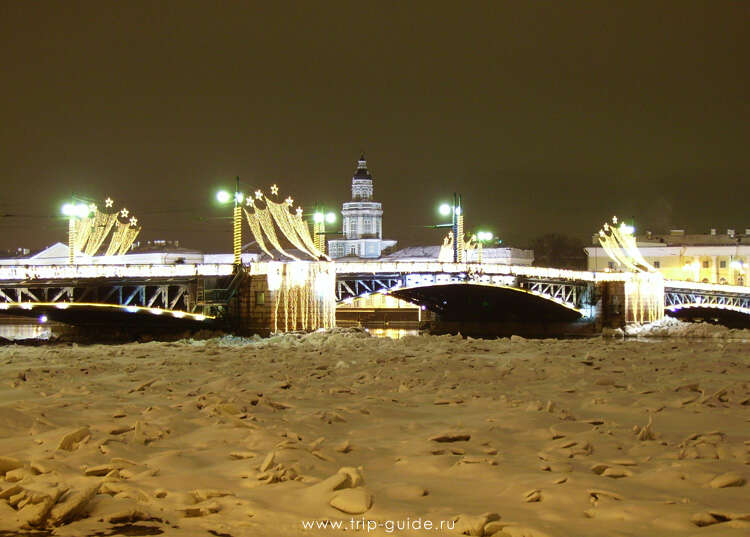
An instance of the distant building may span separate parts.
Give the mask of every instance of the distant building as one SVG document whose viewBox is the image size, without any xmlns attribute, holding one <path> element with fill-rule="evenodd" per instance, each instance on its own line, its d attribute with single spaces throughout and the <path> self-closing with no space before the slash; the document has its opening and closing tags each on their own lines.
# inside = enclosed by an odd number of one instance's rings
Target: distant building
<svg viewBox="0 0 750 537">
<path fill-rule="evenodd" d="M 178 249 L 180 248 L 180 244 L 179 240 L 156 239 L 154 240 L 136 241 L 131 245 L 130 252 L 134 253 L 154 251 L 158 251 Z"/>
<path fill-rule="evenodd" d="M 520 266 L 531 266 L 534 261 L 534 251 L 525 249 L 511 248 L 483 248 L 482 253 L 482 263 L 498 264 Z M 437 262 L 440 251 L 440 246 L 414 246 L 402 249 L 382 257 L 380 261 L 389 262 Z M 478 251 L 475 249 L 466 251 L 466 262 L 470 263 L 474 263 L 478 262 Z"/>
<path fill-rule="evenodd" d="M 231 264 L 233 260 L 233 254 L 204 254 L 199 251 L 181 248 L 170 248 L 163 245 L 161 250 L 157 249 L 161 241 L 152 241 L 148 250 L 113 256 L 88 256 L 78 252 L 75 257 L 75 263 L 79 265 L 140 265 L 163 264 Z M 0 258 L 0 266 L 37 265 L 68 265 L 69 261 L 67 244 L 58 242 L 32 255 L 24 257 Z M 246 264 L 258 261 L 260 256 L 255 253 L 242 253 L 242 262 Z"/>
<path fill-rule="evenodd" d="M 636 237 L 638 248 L 645 259 L 668 279 L 720 284 L 745 285 L 750 284 L 750 227 L 742 234 L 730 229 L 721 234 L 712 228 L 708 234 L 687 234 L 681 229 L 675 229 L 666 234 L 653 234 L 649 231 L 644 235 Z M 588 269 L 594 271 L 621 270 L 599 245 L 585 248 L 588 259 Z M 593 242 L 598 245 L 598 238 L 594 235 Z"/>
<path fill-rule="evenodd" d="M 344 239 L 333 239 L 328 241 L 328 253 L 333 259 L 348 256 L 354 256 L 362 258 L 379 258 L 383 250 L 396 244 L 396 240 L 382 240 L 382 204 L 373 200 L 373 182 L 372 177 L 368 170 L 364 154 L 359 159 L 352 181 L 352 201 L 343 203 L 342 210 Z"/>
<path fill-rule="evenodd" d="M 27 256 L 32 252 L 29 248 L 18 247 L 14 249 L 8 249 L 0 251 L 0 258 L 12 258 L 23 257 Z"/>
</svg>

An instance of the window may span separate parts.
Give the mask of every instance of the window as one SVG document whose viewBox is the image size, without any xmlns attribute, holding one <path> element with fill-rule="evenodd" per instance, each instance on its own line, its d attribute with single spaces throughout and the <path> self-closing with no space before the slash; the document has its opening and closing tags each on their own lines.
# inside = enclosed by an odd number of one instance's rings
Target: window
<svg viewBox="0 0 750 537">
<path fill-rule="evenodd" d="M 727 261 L 724 260 L 720 261 L 720 268 L 726 268 L 726 262 Z"/>
<path fill-rule="evenodd" d="M 702 263 L 703 268 L 709 268 L 709 261 L 703 261 L 703 265 Z"/>
<path fill-rule="evenodd" d="M 655 269 L 656 268 L 660 268 L 660 261 L 654 261 L 653 265 Z"/>
<path fill-rule="evenodd" d="M 264 305 L 265 303 L 265 292 L 263 291 L 256 291 L 255 294 L 255 304 L 258 305 Z"/>
</svg>

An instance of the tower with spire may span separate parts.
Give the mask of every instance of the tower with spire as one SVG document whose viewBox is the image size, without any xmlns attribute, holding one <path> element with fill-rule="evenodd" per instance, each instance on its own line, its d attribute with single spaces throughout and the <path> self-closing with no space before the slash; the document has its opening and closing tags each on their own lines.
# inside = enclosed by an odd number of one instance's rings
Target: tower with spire
<svg viewBox="0 0 750 537">
<path fill-rule="evenodd" d="M 383 249 L 395 245 L 396 241 L 382 239 L 382 204 L 373 200 L 373 180 L 368 168 L 364 153 L 359 158 L 351 184 L 352 200 L 344 203 L 342 207 L 344 239 L 330 240 L 328 244 L 331 257 L 336 258 L 350 256 L 365 258 L 379 258 Z"/>
</svg>

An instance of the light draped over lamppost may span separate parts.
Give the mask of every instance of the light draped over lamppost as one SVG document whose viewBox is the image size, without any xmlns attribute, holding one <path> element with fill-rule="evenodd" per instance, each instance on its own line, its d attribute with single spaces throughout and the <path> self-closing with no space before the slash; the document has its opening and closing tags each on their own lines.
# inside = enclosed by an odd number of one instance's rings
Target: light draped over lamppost
<svg viewBox="0 0 750 537">
<path fill-rule="evenodd" d="M 74 264 L 75 260 L 76 221 L 76 219 L 82 219 L 87 218 L 93 210 L 90 204 L 80 203 L 71 202 L 73 203 L 66 203 L 62 208 L 62 214 L 68 217 L 69 221 L 68 234 L 69 264 Z"/>
<path fill-rule="evenodd" d="M 463 262 L 463 251 L 464 219 L 461 202 L 461 195 L 454 193 L 452 206 L 446 203 L 442 204 L 439 208 L 440 213 L 444 216 L 452 215 L 452 222 L 450 225 L 453 235 L 453 263 Z M 444 227 L 439 225 L 437 227 Z"/>
<path fill-rule="evenodd" d="M 242 264 L 241 256 L 242 240 L 242 209 L 241 205 L 244 199 L 243 193 L 239 191 L 239 175 L 236 179 L 236 185 L 233 197 L 227 190 L 222 190 L 217 193 L 216 197 L 219 203 L 226 204 L 232 200 L 234 201 L 233 216 L 233 264 L 237 270 Z"/>
</svg>

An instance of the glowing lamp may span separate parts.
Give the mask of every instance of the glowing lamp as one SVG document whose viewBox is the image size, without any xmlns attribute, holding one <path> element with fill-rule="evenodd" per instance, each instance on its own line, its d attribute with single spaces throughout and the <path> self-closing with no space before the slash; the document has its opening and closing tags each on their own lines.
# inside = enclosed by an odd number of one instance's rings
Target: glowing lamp
<svg viewBox="0 0 750 537">
<path fill-rule="evenodd" d="M 330 223 L 334 223 L 336 221 L 336 217 L 335 213 L 331 212 L 330 212 L 326 214 L 326 222 Z"/>
<path fill-rule="evenodd" d="M 319 223 L 323 222 L 325 218 L 325 216 L 323 213 L 317 212 L 316 212 L 313 217 L 314 218 L 314 222 Z"/>
<path fill-rule="evenodd" d="M 46 323 L 48 321 L 48 317 L 45 315 L 40 315 L 38 319 L 38 322 L 42 324 Z"/>
<path fill-rule="evenodd" d="M 222 190 L 218 192 L 217 191 L 216 197 L 220 204 L 221 203 L 226 203 L 230 201 L 231 197 L 231 195 L 226 191 Z"/>
<path fill-rule="evenodd" d="M 243 194 L 240 192 L 236 192 L 234 198 L 237 203 L 242 203 L 244 198 Z"/>
<path fill-rule="evenodd" d="M 477 236 L 477 240 L 482 241 L 488 241 L 492 240 L 493 236 L 492 232 L 479 231 L 476 236 Z"/>
<path fill-rule="evenodd" d="M 441 215 L 446 216 L 450 214 L 451 212 L 451 206 L 447 204 L 441 204 L 439 208 L 439 211 Z"/>
<path fill-rule="evenodd" d="M 462 214 L 462 210 L 460 206 L 456 207 L 455 206 L 455 211 L 456 215 L 460 215 Z"/>
<path fill-rule="evenodd" d="M 73 217 L 86 218 L 89 214 L 91 210 L 88 204 L 79 204 L 65 203 L 62 208 L 62 214 L 69 217 Z"/>
</svg>

